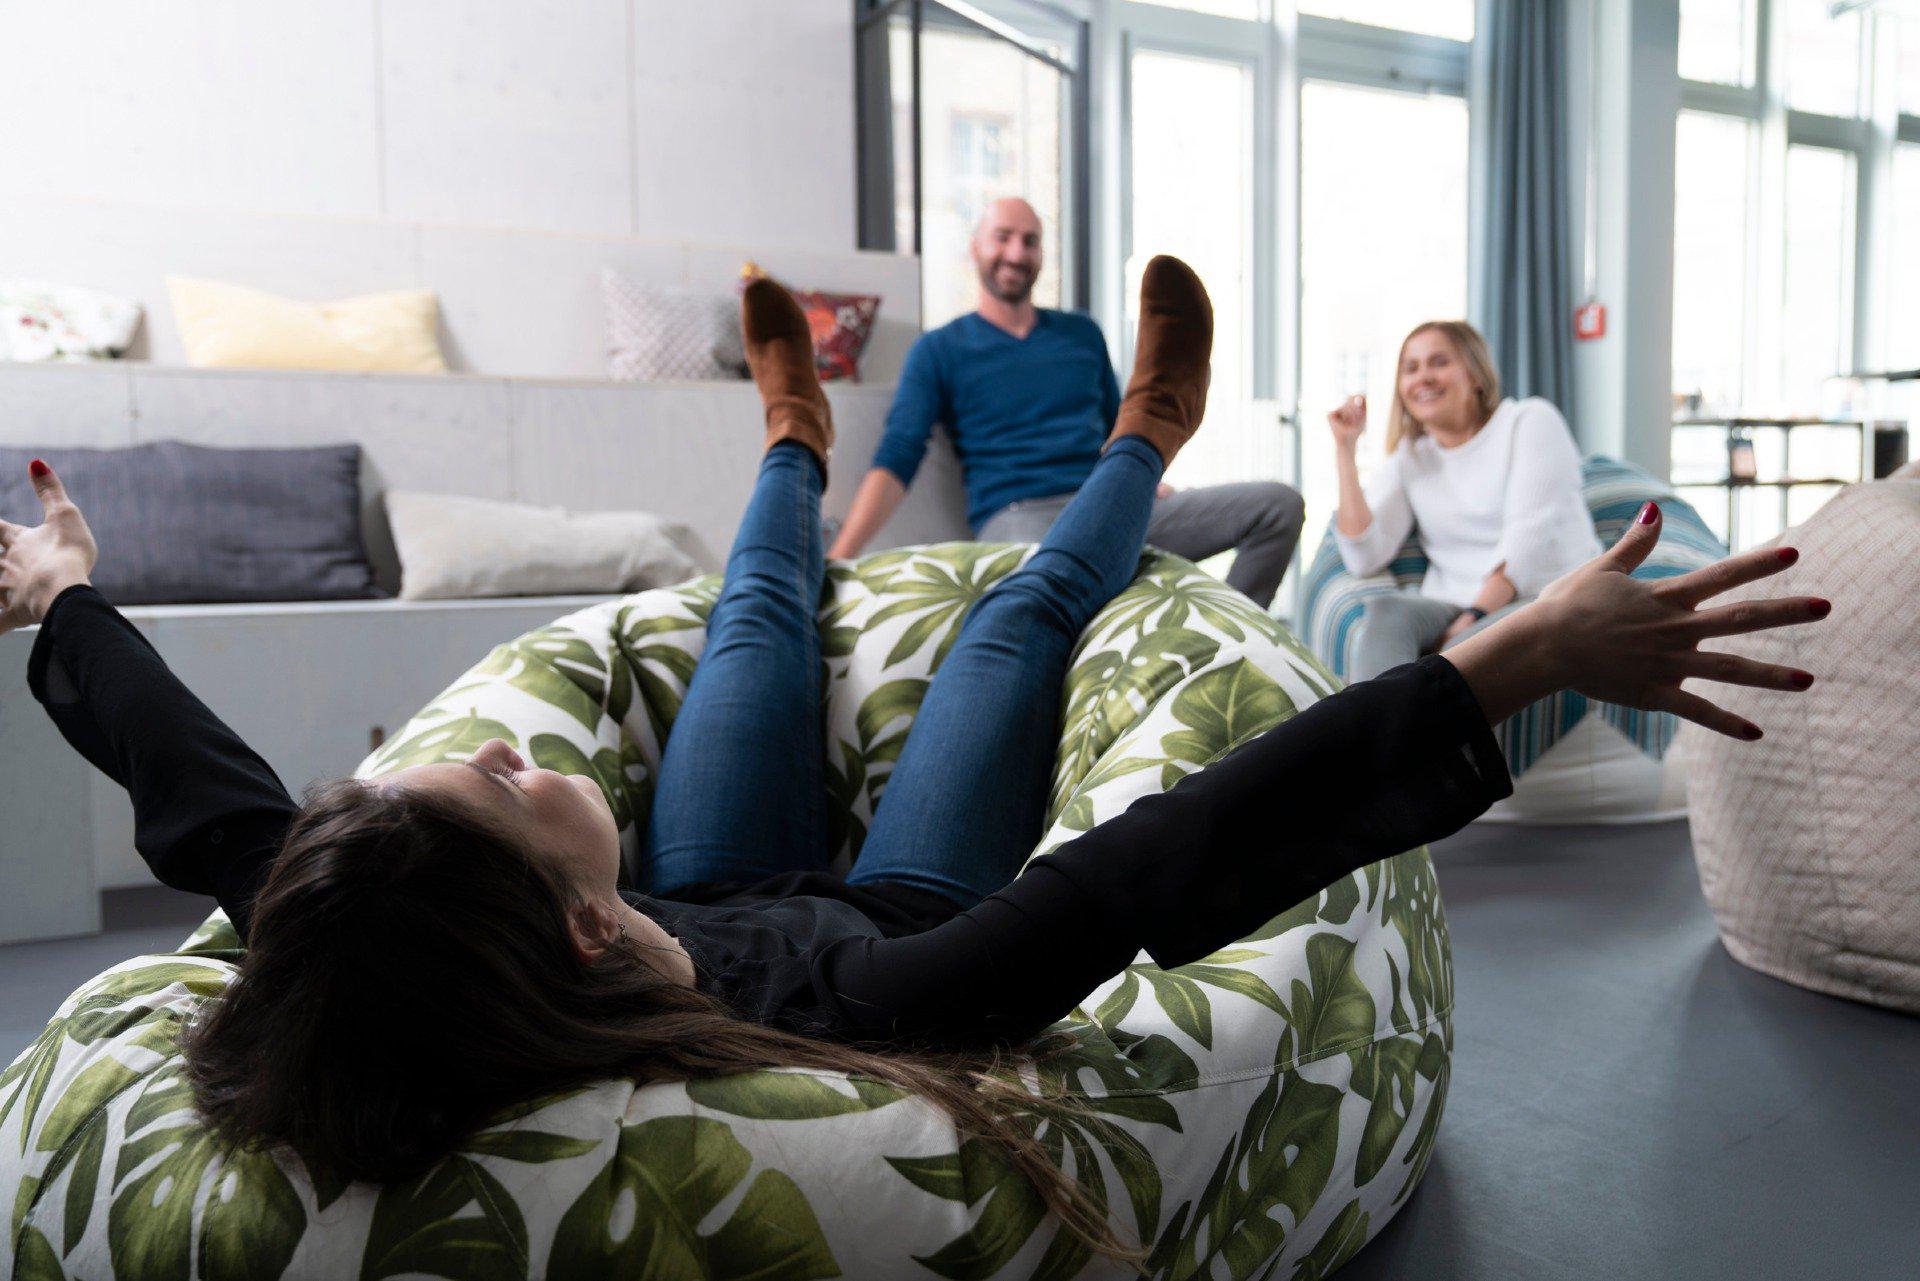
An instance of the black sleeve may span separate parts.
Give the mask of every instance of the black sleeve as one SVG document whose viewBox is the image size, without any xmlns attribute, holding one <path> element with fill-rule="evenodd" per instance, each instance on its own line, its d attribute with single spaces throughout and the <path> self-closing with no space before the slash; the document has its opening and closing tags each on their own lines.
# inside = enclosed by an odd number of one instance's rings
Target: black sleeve
<svg viewBox="0 0 1920 1281">
<path fill-rule="evenodd" d="M 1363 866 L 1455 832 L 1513 789 L 1502 757 L 1470 688 L 1446 659 L 1433 655 L 1330 696 L 1221 759 L 1035 861 L 1008 887 L 931 931 L 901 939 L 842 939 L 819 957 L 816 980 L 850 1039 L 959 1043 L 1023 1039 L 1042 1030 L 1145 950 L 1162 967 L 1180 966 L 1217 950 Z"/>
<path fill-rule="evenodd" d="M 297 808 L 270 767 L 173 675 L 145 637 L 89 585 L 63 591 L 48 611 L 32 649 L 28 669 L 29 687 L 67 741 L 97 768 L 128 790 L 134 808 L 136 848 L 160 881 L 175 888 L 215 896 L 245 939 L 253 902 Z"/>
</svg>

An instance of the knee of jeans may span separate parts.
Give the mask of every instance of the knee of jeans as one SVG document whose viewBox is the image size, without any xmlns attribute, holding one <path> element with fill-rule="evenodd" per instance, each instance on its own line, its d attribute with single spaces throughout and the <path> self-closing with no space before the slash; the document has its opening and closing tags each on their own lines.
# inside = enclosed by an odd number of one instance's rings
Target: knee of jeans
<svg viewBox="0 0 1920 1281">
<path fill-rule="evenodd" d="M 1004 579 L 980 601 L 976 609 L 993 612 L 1008 611 L 1019 617 L 1023 624 L 1046 626 L 1066 634 L 1077 635 L 1081 625 L 1075 605 L 1085 586 L 1067 580 L 1065 576 L 1052 574 L 1027 566 Z"/>
<path fill-rule="evenodd" d="M 811 618 L 810 612 L 792 583 L 779 575 L 752 570 L 733 573 L 726 585 L 726 589 L 714 607 L 714 614 L 740 613 L 786 621 L 794 617 Z M 714 624 L 714 618 L 709 617 L 709 631 Z"/>
</svg>

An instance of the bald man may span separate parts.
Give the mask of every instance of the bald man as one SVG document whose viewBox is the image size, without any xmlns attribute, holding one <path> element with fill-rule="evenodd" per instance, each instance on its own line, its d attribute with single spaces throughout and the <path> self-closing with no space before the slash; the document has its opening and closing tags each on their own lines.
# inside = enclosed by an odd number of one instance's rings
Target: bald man
<svg viewBox="0 0 1920 1281">
<path fill-rule="evenodd" d="M 970 253 L 979 281 L 976 310 L 920 337 L 908 356 L 879 448 L 829 554 L 838 557 L 856 556 L 895 512 L 922 461 L 935 423 L 945 425 L 960 460 L 968 496 L 968 523 L 981 541 L 1038 542 L 1090 472 L 1113 425 L 1121 395 L 1101 330 L 1085 315 L 1036 307 L 1030 297 L 1042 266 L 1041 221 L 1025 200 L 993 201 L 971 240 Z M 1272 601 L 1299 537 L 1304 509 L 1298 492 L 1278 482 L 1249 482 L 1175 492 L 1163 484 L 1148 531 L 1147 542 L 1195 561 L 1235 549 L 1227 581 L 1264 607 Z"/>
</svg>

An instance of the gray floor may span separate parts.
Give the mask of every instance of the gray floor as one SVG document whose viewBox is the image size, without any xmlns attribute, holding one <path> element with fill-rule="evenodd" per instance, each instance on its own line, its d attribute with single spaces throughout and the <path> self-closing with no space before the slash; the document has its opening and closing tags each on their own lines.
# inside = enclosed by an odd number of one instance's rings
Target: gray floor
<svg viewBox="0 0 1920 1281">
<path fill-rule="evenodd" d="M 1718 945 L 1695 878 L 1684 823 L 1649 828 L 1473 829 L 1435 848 L 1455 943 L 1459 1013 L 1453 1086 L 1436 1156 L 1424 1184 L 1393 1222 L 1341 1273 L 1343 1281 L 1602 1278 L 1914 1278 L 1920 1264 L 1920 1020 L 1805 992 L 1742 969 Z M 0 949 L 0 1062 L 12 1059 L 68 990 L 115 960 L 178 941 L 203 914 L 200 901 L 162 891 L 113 897 L 109 935 Z"/>
<path fill-rule="evenodd" d="M 0 947 L 0 1066 L 10 1062 L 37 1037 L 60 1002 L 83 982 L 120 961 L 150 952 L 172 950 L 207 916 L 211 900 L 157 887 L 151 889 L 114 891 L 102 895 L 103 933 L 99 935 Z"/>
<path fill-rule="evenodd" d="M 1340 1275 L 1347 1279 L 1614 1278 L 1916 1278 L 1920 1263 L 1920 1020 L 1804 991 L 1744 969 L 1720 947 L 1699 889 L 1684 823 L 1648 828 L 1471 829 L 1434 849 L 1456 950 L 1457 1008 L 1453 1085 L 1435 1157 L 1423 1185 L 1391 1224 Z"/>
</svg>

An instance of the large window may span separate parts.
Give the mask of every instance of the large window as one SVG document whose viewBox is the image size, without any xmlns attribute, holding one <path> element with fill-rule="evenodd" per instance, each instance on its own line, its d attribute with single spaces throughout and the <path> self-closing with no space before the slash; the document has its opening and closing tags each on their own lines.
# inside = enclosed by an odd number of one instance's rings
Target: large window
<svg viewBox="0 0 1920 1281">
<path fill-rule="evenodd" d="M 1357 23 L 1469 42 L 1475 33 L 1474 0 L 1299 0 L 1299 12 Z"/>
<path fill-rule="evenodd" d="M 1886 415 L 1896 407 L 1895 391 L 1883 383 L 1855 381 L 1853 373 L 1920 363 L 1910 286 L 1920 268 L 1911 250 L 1914 214 L 1902 212 L 1903 153 L 1920 139 L 1914 92 L 1902 71 L 1920 19 L 1903 18 L 1890 7 L 1854 8 L 1836 15 L 1828 0 L 1682 0 L 1680 18 L 1681 111 L 1677 122 L 1673 387 L 1680 417 L 1827 420 L 1836 426 L 1790 428 L 1755 427 L 1736 437 L 1751 447 L 1756 489 L 1683 490 L 1721 534 L 1737 544 L 1771 536 L 1783 522 L 1802 519 L 1833 487 L 1784 487 L 1800 477 L 1845 479 L 1860 474 L 1867 437 L 1857 421 Z M 1675 482 L 1729 482 L 1727 437 L 1719 428 L 1676 428 L 1673 456 Z"/>
<path fill-rule="evenodd" d="M 1756 0 L 1685 0 L 1680 15 L 1678 58 L 1679 73 L 1683 79 L 1742 87 L 1753 83 L 1754 67 Z"/>
<path fill-rule="evenodd" d="M 1128 331 L 1138 325 L 1138 281 L 1147 261 L 1156 254 L 1171 253 L 1187 261 L 1206 283 L 1214 310 L 1213 367 L 1208 416 L 1235 415 L 1251 394 L 1252 246 L 1252 72 L 1239 62 L 1142 50 L 1132 54 L 1130 69 L 1130 252 L 1124 268 L 1123 296 Z M 1198 481 L 1197 468 L 1208 452 L 1198 448 L 1190 460 L 1183 450 L 1174 480 Z M 1195 119 L 1210 122 L 1206 129 L 1191 128 Z M 1216 433 L 1209 431 L 1199 438 L 1211 443 Z"/>
<path fill-rule="evenodd" d="M 1885 361 L 1890 368 L 1920 369 L 1920 141 L 1899 145 L 1894 159 L 1892 256 L 1890 278 L 1896 284 L 1887 298 Z"/>
<path fill-rule="evenodd" d="M 1324 416 L 1346 394 L 1365 391 L 1373 399 L 1376 452 L 1393 388 L 1392 367 L 1404 333 L 1421 320 L 1467 312 L 1470 49 L 1478 0 L 857 0 L 861 245 L 921 254 L 924 325 L 938 324 L 975 303 L 966 240 L 986 203 L 999 195 L 1022 194 L 1041 210 L 1050 264 L 1035 297 L 1044 304 L 1089 309 L 1103 325 L 1122 377 L 1132 356 L 1139 276 L 1153 254 L 1180 254 L 1201 272 L 1215 305 L 1215 331 L 1206 429 L 1181 453 L 1168 479 L 1181 487 L 1272 478 L 1298 485 L 1310 502 L 1305 551 L 1311 555 L 1332 503 L 1334 479 Z"/>
<path fill-rule="evenodd" d="M 1674 268 L 1673 387 L 1688 413 L 1732 414 L 1742 408 L 1746 305 L 1745 296 L 1749 238 L 1748 183 L 1753 127 L 1743 120 L 1682 110 L 1677 125 L 1675 164 L 1676 200 Z"/>
<path fill-rule="evenodd" d="M 1785 17 L 1784 66 L 1788 106 L 1798 111 L 1851 118 L 1859 113 L 1862 95 L 1862 15 L 1856 11 L 1833 15 L 1829 0 L 1781 0 L 1775 21 Z"/>
<path fill-rule="evenodd" d="M 1847 152 L 1808 146 L 1790 146 L 1787 157 L 1780 385 L 1793 397 L 1797 409 L 1819 412 L 1833 409 L 1824 383 L 1853 367 L 1851 337 L 1853 314 L 1855 157 Z"/>
<path fill-rule="evenodd" d="M 1182 486 L 1277 478 L 1297 485 L 1309 503 L 1303 553 L 1311 555 L 1334 502 L 1335 475 L 1324 416 L 1346 394 L 1365 391 L 1373 397 L 1376 451 L 1392 388 L 1392 368 L 1402 337 L 1421 319 L 1462 317 L 1467 307 L 1469 133 L 1466 95 L 1473 0 L 1304 0 L 1292 28 L 1158 5 L 1112 0 L 1100 10 L 1115 24 L 1106 37 L 1118 52 L 1120 261 L 1104 265 L 1111 289 L 1104 311 L 1120 361 L 1130 358 L 1138 274 L 1153 253 L 1171 252 L 1190 258 L 1208 284 L 1217 316 L 1206 428 L 1177 458 L 1168 480 Z M 1178 8 L 1224 10 L 1212 2 Z"/>
<path fill-rule="evenodd" d="M 1333 443 L 1323 420 L 1328 411 L 1353 393 L 1368 396 L 1371 426 L 1361 442 L 1361 470 L 1368 473 L 1383 457 L 1384 424 L 1395 384 L 1395 360 L 1404 335 L 1422 320 L 1463 317 L 1467 303 L 1467 110 L 1463 99 L 1392 92 L 1310 80 L 1301 91 L 1301 352 L 1302 488 L 1308 501 L 1307 530 L 1317 535 L 1335 506 Z"/>
</svg>

